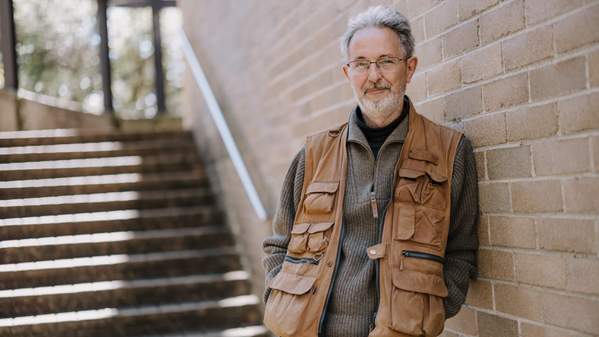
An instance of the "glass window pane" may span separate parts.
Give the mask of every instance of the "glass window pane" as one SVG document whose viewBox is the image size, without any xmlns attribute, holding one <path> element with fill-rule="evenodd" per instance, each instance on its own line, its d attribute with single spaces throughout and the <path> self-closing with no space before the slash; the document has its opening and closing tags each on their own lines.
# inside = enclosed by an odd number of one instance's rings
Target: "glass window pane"
<svg viewBox="0 0 599 337">
<path fill-rule="evenodd" d="M 183 77 L 185 65 L 181 48 L 181 42 L 179 32 L 181 28 L 182 22 L 181 14 L 179 8 L 170 7 L 161 10 L 161 27 L 163 50 L 163 64 L 165 75 L 165 91 L 167 110 L 170 115 L 181 116 L 181 108 Z"/>
<path fill-rule="evenodd" d="M 92 0 L 13 0 L 17 41 L 17 54 L 19 66 L 19 85 L 21 89 L 80 103 L 83 110 L 99 113 L 103 111 L 101 76 L 99 70 L 99 49 L 100 38 L 97 32 L 96 17 L 96 1 Z"/>
<path fill-rule="evenodd" d="M 110 7 L 108 11 L 108 22 L 110 57 L 112 65 L 112 87 L 115 110 L 121 118 L 150 118 L 156 115 L 157 109 L 154 81 L 154 72 L 152 28 L 152 13 L 151 8 L 138 8 Z"/>
</svg>

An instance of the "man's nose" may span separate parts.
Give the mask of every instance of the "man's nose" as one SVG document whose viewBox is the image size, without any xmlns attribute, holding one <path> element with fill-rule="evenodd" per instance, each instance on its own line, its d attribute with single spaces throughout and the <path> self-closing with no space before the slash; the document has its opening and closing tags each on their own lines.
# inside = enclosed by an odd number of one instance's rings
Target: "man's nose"
<svg viewBox="0 0 599 337">
<path fill-rule="evenodd" d="M 376 83 L 378 79 L 382 78 L 381 77 L 380 70 L 377 65 L 376 63 L 371 63 L 368 69 L 368 79 L 371 81 Z"/>
</svg>

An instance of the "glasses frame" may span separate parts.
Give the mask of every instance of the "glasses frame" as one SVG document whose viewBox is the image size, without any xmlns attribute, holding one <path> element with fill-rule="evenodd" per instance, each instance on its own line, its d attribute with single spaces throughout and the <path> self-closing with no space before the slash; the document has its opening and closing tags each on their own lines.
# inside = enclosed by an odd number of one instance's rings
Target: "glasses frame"
<svg viewBox="0 0 599 337">
<path fill-rule="evenodd" d="M 372 61 L 371 61 L 367 59 L 357 59 L 350 61 L 344 64 L 346 65 L 351 72 L 352 70 L 357 74 L 367 74 L 370 69 L 370 67 L 374 62 L 376 70 L 382 73 L 387 72 L 389 72 L 389 70 L 383 70 L 383 69 L 379 64 L 379 62 L 385 59 L 395 59 L 398 61 L 398 65 L 402 63 L 403 62 L 408 60 L 408 58 L 402 58 L 394 56 L 382 56 L 377 59 L 378 60 Z M 356 68 L 352 68 L 351 64 L 357 62 L 362 62 L 369 62 L 369 64 L 367 68 L 363 71 L 357 71 Z"/>
</svg>

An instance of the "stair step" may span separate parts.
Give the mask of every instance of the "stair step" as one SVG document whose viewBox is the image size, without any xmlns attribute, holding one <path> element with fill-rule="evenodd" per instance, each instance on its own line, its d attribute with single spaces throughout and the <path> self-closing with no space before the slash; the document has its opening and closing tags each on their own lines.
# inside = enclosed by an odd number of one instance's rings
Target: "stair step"
<svg viewBox="0 0 599 337">
<path fill-rule="evenodd" d="M 235 271 L 222 274 L 201 274 L 167 278 L 136 280 L 129 281 L 119 280 L 22 289 L 0 291 L 0 307 L 4 308 L 0 314 L 0 318 L 9 317 L 37 315 L 50 313 L 96 309 L 112 307 L 119 308 L 140 305 L 154 305 L 166 302 L 171 303 L 190 301 L 204 301 L 250 294 L 251 290 L 248 274 L 244 271 Z"/>
<path fill-rule="evenodd" d="M 172 333 L 187 329 L 199 328 L 208 330 L 223 329 L 239 326 L 256 325 L 260 323 L 260 315 L 257 305 L 259 301 L 255 295 L 245 295 L 214 301 L 201 301 L 172 304 L 126 308 L 109 308 L 42 315 L 0 319 L 0 336 L 61 337 L 87 337 L 106 336 L 106 329 L 110 326 L 110 336 L 141 336 L 145 334 Z"/>
<path fill-rule="evenodd" d="M 184 151 L 195 152 L 195 144 L 187 137 L 172 138 L 147 140 L 126 142 L 114 141 L 79 143 L 44 145 L 5 147 L 0 147 L 0 163 L 7 163 L 71 159 L 98 158 L 120 156 L 147 156 L 162 152 L 180 152 Z"/>
<path fill-rule="evenodd" d="M 266 337 L 270 336 L 267 329 L 261 325 L 257 325 L 255 326 L 251 326 L 239 328 L 235 328 L 218 331 L 190 331 L 182 333 L 172 334 L 164 335 L 166 334 L 147 336 L 143 337 Z"/>
<path fill-rule="evenodd" d="M 8 163 L 0 164 L 0 181 L 39 179 L 109 174 L 130 173 L 144 173 L 169 171 L 185 169 L 189 169 L 199 174 L 202 174 L 199 157 L 196 153 L 184 152 L 186 153 L 163 154 L 148 156 L 123 156 L 103 158 L 71 159 L 16 163 Z"/>
<path fill-rule="evenodd" d="M 82 212 L 107 211 L 125 209 L 137 209 L 160 208 L 171 206 L 189 206 L 202 204 L 208 207 L 214 203 L 214 196 L 207 190 L 190 188 L 186 189 L 157 191 L 144 191 L 140 192 L 134 191 L 99 193 L 56 196 L 34 198 L 12 199 L 3 200 L 0 204 L 0 217 L 9 218 L 9 217 L 30 216 L 52 215 Z"/>
<path fill-rule="evenodd" d="M 121 132 L 115 131 L 110 133 L 104 132 L 78 130 L 74 129 L 53 129 L 51 130 L 35 130 L 7 132 L 0 132 L 0 147 L 28 146 L 43 145 L 94 142 L 111 141 L 133 141 L 172 138 L 193 140 L 191 132 L 185 131 L 164 131 L 142 132 Z"/>
<path fill-rule="evenodd" d="M 0 199 L 29 198 L 75 194 L 83 194 L 130 191 L 143 191 L 159 189 L 173 189 L 187 187 L 208 188 L 208 180 L 200 175 L 191 171 L 175 171 L 177 172 L 141 174 L 134 173 L 56 178 L 26 180 L 0 181 Z"/>
<path fill-rule="evenodd" d="M 118 280 L 130 280 L 142 278 L 160 278 L 202 273 L 220 273 L 237 270 L 241 268 L 239 257 L 234 247 L 222 247 L 220 248 L 139 254 L 124 254 L 29 262 L 0 265 L 0 277 L 4 289 L 12 289 L 28 287 L 37 287 L 63 284 Z"/>
<path fill-rule="evenodd" d="M 153 230 L 208 225 L 219 225 L 224 223 L 224 214 L 219 210 L 213 207 L 195 206 L 197 207 L 178 207 L 141 210 L 132 209 L 113 211 L 52 215 L 32 217 L 0 219 L 0 237 L 4 240 L 12 240 L 41 237 L 99 233 L 103 232 Z"/>
<path fill-rule="evenodd" d="M 232 236 L 225 228 L 212 226 L 206 226 L 197 228 L 186 228 L 144 231 L 133 231 L 74 235 L 28 239 L 0 241 L 0 264 L 15 263 L 44 260 L 49 260 L 102 255 L 127 254 L 139 254 L 149 252 L 161 252 L 182 250 L 188 247 L 195 247 L 204 249 L 222 246 L 230 246 L 234 244 Z"/>
</svg>

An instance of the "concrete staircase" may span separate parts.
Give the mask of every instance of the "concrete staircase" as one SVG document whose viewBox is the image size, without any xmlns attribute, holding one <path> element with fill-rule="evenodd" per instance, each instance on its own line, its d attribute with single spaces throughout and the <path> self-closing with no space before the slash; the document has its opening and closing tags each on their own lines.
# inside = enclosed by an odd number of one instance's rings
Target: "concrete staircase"
<svg viewBox="0 0 599 337">
<path fill-rule="evenodd" d="M 257 297 L 251 294 L 249 276 L 243 269 L 231 234 L 223 221 L 223 213 L 217 207 L 195 150 L 191 133 L 176 131 L 100 134 L 79 134 L 73 130 L 0 132 L 0 337 L 26 337 L 207 336 L 268 336 L 261 322 Z"/>
</svg>

